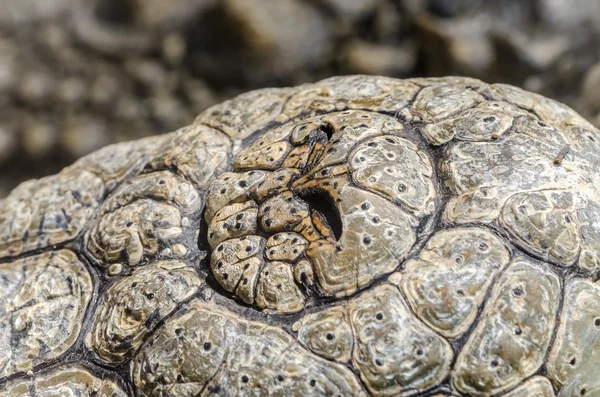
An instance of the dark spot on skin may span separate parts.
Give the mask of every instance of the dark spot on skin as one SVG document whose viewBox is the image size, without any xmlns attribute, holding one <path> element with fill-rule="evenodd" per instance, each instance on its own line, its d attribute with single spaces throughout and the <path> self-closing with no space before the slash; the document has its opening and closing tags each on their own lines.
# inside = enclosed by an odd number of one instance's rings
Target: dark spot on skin
<svg viewBox="0 0 600 397">
<path fill-rule="evenodd" d="M 479 243 L 478 248 L 483 251 L 487 250 L 489 248 L 488 245 L 482 242 L 483 243 Z"/>
<path fill-rule="evenodd" d="M 247 182 L 243 180 L 242 180 L 238 182 L 238 185 L 241 187 L 245 187 L 247 186 Z"/>
<path fill-rule="evenodd" d="M 376 359 L 375 362 L 377 366 L 383 366 L 383 361 L 380 359 Z"/>
<path fill-rule="evenodd" d="M 283 375 L 279 374 L 277 378 L 281 383 L 284 379 L 285 379 Z"/>
<path fill-rule="evenodd" d="M 244 214 L 241 213 L 236 216 L 236 220 L 240 220 L 243 219 L 244 215 Z"/>
<path fill-rule="evenodd" d="M 290 211 L 291 214 L 295 214 L 299 211 L 295 208 L 292 208 Z"/>
<path fill-rule="evenodd" d="M 397 190 L 401 193 L 406 191 L 406 186 L 403 184 L 399 184 Z"/>
<path fill-rule="evenodd" d="M 599 328 L 600 328 L 600 318 L 596 318 L 594 322 L 594 325 Z"/>
<path fill-rule="evenodd" d="M 223 274 L 223 279 L 226 280 L 228 279 L 228 274 L 226 273 Z"/>
<path fill-rule="evenodd" d="M 419 356 L 423 355 L 424 352 L 423 351 L 420 347 L 416 352 L 416 355 Z"/>
<path fill-rule="evenodd" d="M 159 184 L 162 185 L 163 185 L 167 182 L 166 181 L 161 179 L 160 181 L 159 179 Z"/>
<path fill-rule="evenodd" d="M 243 284 L 246 285 L 248 284 L 248 279 L 246 278 L 243 279 Z"/>
<path fill-rule="evenodd" d="M 312 379 L 310 382 L 310 384 L 313 388 L 316 384 L 316 380 Z"/>
<path fill-rule="evenodd" d="M 488 117 L 487 117 L 482 120 L 487 123 L 488 123 L 492 122 L 496 120 L 496 118 L 492 116 Z"/>
<path fill-rule="evenodd" d="M 222 189 L 220 192 L 221 194 L 225 194 L 226 193 L 226 189 Z"/>
<path fill-rule="evenodd" d="M 376 224 L 380 222 L 380 218 L 376 217 L 372 218 L 373 223 L 374 223 Z"/>
<path fill-rule="evenodd" d="M 276 288 L 277 286 L 277 289 L 281 290 L 282 288 L 282 284 L 277 284 Z"/>
<path fill-rule="evenodd" d="M 368 143 L 368 146 L 372 147 L 376 147 L 378 146 L 377 143 L 373 142 L 369 142 L 371 143 Z"/>
<path fill-rule="evenodd" d="M 131 285 L 132 288 L 134 288 L 139 284 L 137 282 L 133 282 Z"/>
<path fill-rule="evenodd" d="M 497 360 L 493 360 L 491 363 L 492 368 L 494 368 L 498 366 L 499 364 Z"/>
<path fill-rule="evenodd" d="M 265 225 L 268 227 L 270 227 L 272 223 L 273 222 L 269 219 L 265 220 Z"/>
<path fill-rule="evenodd" d="M 333 341 L 335 337 L 334 334 L 331 333 L 327 333 L 326 338 L 331 341 L 332 339 Z"/>
<path fill-rule="evenodd" d="M 247 246 L 245 249 L 246 252 L 249 252 L 253 249 L 252 248 L 251 246 Z"/>
<path fill-rule="evenodd" d="M 248 376 L 244 375 L 241 377 L 241 381 L 244 383 L 247 383 L 249 380 Z"/>
<path fill-rule="evenodd" d="M 368 203 L 363 203 L 361 206 L 361 207 L 363 210 L 367 210 L 371 207 L 370 206 Z"/>
<path fill-rule="evenodd" d="M 520 327 L 516 327 L 515 332 L 516 335 L 521 335 L 522 333 L 522 329 Z"/>
<path fill-rule="evenodd" d="M 183 382 L 183 376 L 180 374 L 178 374 L 176 378 L 179 383 Z"/>
<path fill-rule="evenodd" d="M 129 221 L 128 223 L 127 221 L 126 227 L 131 227 L 133 224 L 133 222 Z"/>
<path fill-rule="evenodd" d="M 570 360 L 569 364 L 572 366 L 576 366 L 577 361 L 576 357 L 574 357 Z"/>
<path fill-rule="evenodd" d="M 464 290 L 460 289 L 459 289 L 456 291 L 457 295 L 462 296 L 464 296 L 465 295 Z"/>
<path fill-rule="evenodd" d="M 223 245 L 220 245 L 217 249 L 217 251 L 223 251 L 224 248 Z"/>
<path fill-rule="evenodd" d="M 371 243 L 371 238 L 368 236 L 364 236 L 363 240 L 364 244 L 368 245 L 369 244 Z"/>
<path fill-rule="evenodd" d="M 179 328 L 175 329 L 175 332 L 177 336 L 182 336 L 184 332 L 184 329 L 182 328 Z"/>
<path fill-rule="evenodd" d="M 205 351 L 209 351 L 210 350 L 212 346 L 211 342 L 205 342 L 203 346 L 203 347 Z"/>
<path fill-rule="evenodd" d="M 513 292 L 512 290 L 514 296 L 519 297 L 523 295 L 523 290 L 519 288 L 515 288 L 514 290 L 513 288 Z"/>
<path fill-rule="evenodd" d="M 582 388 L 580 391 L 580 395 L 582 395 L 582 396 L 586 394 L 587 393 L 587 389 L 586 388 Z"/>
<path fill-rule="evenodd" d="M 382 320 L 383 318 L 383 317 L 382 313 L 377 313 L 376 315 L 376 319 L 378 320 Z"/>
<path fill-rule="evenodd" d="M 248 263 L 244 265 L 244 270 L 247 270 L 249 268 L 250 264 Z"/>
<path fill-rule="evenodd" d="M 222 261 L 218 261 L 217 263 L 217 267 L 218 269 L 222 268 L 223 264 L 223 263 Z"/>
<path fill-rule="evenodd" d="M 210 238 L 213 238 L 214 236 L 214 232 L 211 232 L 210 234 Z"/>
<path fill-rule="evenodd" d="M 264 208 L 264 212 L 269 212 L 271 208 L 269 207 L 271 206 L 267 206 Z"/>
<path fill-rule="evenodd" d="M 297 244 L 299 241 L 299 240 L 297 237 L 293 239 L 292 242 L 293 244 Z"/>
<path fill-rule="evenodd" d="M 279 235 L 274 235 L 273 238 L 273 240 L 277 241 L 279 239 Z"/>
</svg>

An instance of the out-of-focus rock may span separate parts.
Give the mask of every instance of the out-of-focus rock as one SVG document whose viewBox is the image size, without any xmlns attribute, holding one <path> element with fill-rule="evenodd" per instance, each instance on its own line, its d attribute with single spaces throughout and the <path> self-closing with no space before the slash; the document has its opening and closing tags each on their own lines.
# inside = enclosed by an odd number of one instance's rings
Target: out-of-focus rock
<svg viewBox="0 0 600 397">
<path fill-rule="evenodd" d="M 342 60 L 343 70 L 349 73 L 384 75 L 406 75 L 413 69 L 416 59 L 415 49 L 409 44 L 402 46 L 380 45 L 359 40 L 355 40 L 348 43 L 342 54 Z"/>
<path fill-rule="evenodd" d="M 600 125 L 600 105 L 598 89 L 600 54 L 600 2 L 592 0 L 169 0 L 0 0 L 0 127 L 6 131 L 0 139 L 0 186 L 12 186 L 24 179 L 54 172 L 83 154 L 103 144 L 173 130 L 190 123 L 196 114 L 212 105 L 254 87 L 291 85 L 313 81 L 332 75 L 353 73 L 382 74 L 399 77 L 442 75 L 467 75 L 487 81 L 511 83 L 559 100 Z"/>
<path fill-rule="evenodd" d="M 190 50 L 195 73 L 206 77 L 212 85 L 228 87 L 244 85 L 253 86 L 273 84 L 290 78 L 294 73 L 322 65 L 332 54 L 332 41 L 325 18 L 310 3 L 293 0 L 223 0 L 215 10 L 205 13 L 189 32 L 189 40 L 195 44 Z"/>
<path fill-rule="evenodd" d="M 584 79 L 582 93 L 585 100 L 593 110 L 600 111 L 600 63 L 597 63 L 587 71 Z"/>
</svg>

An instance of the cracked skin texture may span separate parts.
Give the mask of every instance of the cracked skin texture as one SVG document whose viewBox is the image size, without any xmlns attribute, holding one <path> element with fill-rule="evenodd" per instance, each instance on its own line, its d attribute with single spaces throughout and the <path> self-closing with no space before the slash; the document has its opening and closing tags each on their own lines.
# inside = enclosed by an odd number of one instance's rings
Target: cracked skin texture
<svg viewBox="0 0 600 397">
<path fill-rule="evenodd" d="M 56 175 L 24 183 L 0 203 L 0 397 L 65 395 L 162 397 L 213 396 L 541 396 L 600 396 L 600 173 L 600 132 L 565 105 L 515 87 L 458 77 L 401 80 L 370 76 L 345 76 L 301 86 L 252 91 L 206 110 L 189 126 L 167 135 L 111 146 L 83 158 Z"/>
</svg>

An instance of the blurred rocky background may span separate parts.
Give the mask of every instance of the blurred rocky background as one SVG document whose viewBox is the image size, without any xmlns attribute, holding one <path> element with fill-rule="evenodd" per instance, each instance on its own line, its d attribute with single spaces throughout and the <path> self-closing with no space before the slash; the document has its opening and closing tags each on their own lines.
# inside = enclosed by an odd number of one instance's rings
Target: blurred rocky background
<svg viewBox="0 0 600 397">
<path fill-rule="evenodd" d="M 449 75 L 468 75 L 492 82 L 507 82 L 564 101 L 598 125 L 600 121 L 600 0 L 0 0 L 0 198 L 21 180 L 53 173 L 79 157 L 106 144 L 174 130 L 192 121 L 197 113 L 217 102 L 253 88 L 299 84 L 337 74 L 364 73 L 403 77 Z"/>
</svg>

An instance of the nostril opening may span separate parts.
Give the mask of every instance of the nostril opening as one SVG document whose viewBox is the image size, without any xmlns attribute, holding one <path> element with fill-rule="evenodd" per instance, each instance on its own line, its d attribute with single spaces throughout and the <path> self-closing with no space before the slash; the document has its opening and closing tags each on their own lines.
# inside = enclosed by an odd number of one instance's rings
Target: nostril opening
<svg viewBox="0 0 600 397">
<path fill-rule="evenodd" d="M 332 137 L 335 132 L 335 130 L 333 126 L 329 123 L 324 123 L 320 128 L 320 130 L 324 132 L 326 135 L 328 139 L 328 141 L 332 139 Z"/>
<path fill-rule="evenodd" d="M 308 204 L 311 209 L 317 211 L 325 220 L 336 240 L 340 239 L 342 234 L 343 226 L 339 213 L 331 198 L 327 193 L 315 190 L 307 190 L 298 193 L 298 196 Z"/>
</svg>

